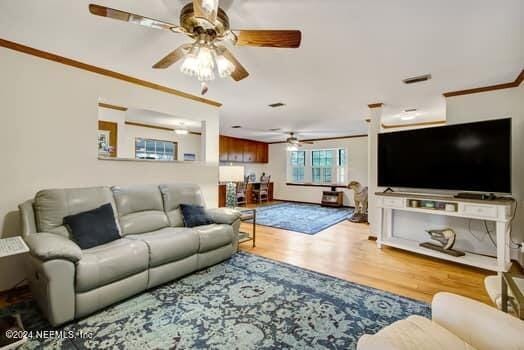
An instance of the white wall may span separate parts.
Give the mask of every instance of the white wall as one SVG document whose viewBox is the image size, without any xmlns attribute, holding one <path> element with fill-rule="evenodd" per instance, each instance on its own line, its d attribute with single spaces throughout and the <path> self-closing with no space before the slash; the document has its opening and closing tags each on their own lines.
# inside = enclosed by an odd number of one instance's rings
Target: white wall
<svg viewBox="0 0 524 350">
<path fill-rule="evenodd" d="M 219 108 L 165 93 L 2 48 L 0 48 L 0 102 L 2 109 L 0 116 L 0 147 L 4 154 L 0 174 L 0 232 L 2 237 L 17 235 L 20 231 L 19 223 L 18 204 L 33 197 L 39 189 L 54 188 L 121 184 L 119 185 L 171 182 L 188 182 L 201 184 L 207 204 L 211 206 L 217 206 Z M 98 119 L 98 99 L 101 97 L 118 105 L 138 105 L 148 109 L 183 117 L 196 117 L 206 122 L 204 140 L 206 145 L 205 156 L 209 163 L 166 163 L 98 160 L 95 144 Z M 8 288 L 23 278 L 20 256 L 0 260 L 0 290 Z"/>
<path fill-rule="evenodd" d="M 512 117 L 512 189 L 513 195 L 518 201 L 518 210 L 513 225 L 512 237 L 514 241 L 524 242 L 524 160 L 522 154 L 524 150 L 524 84 L 520 87 L 446 98 L 446 114 L 447 124 L 465 123 L 507 117 Z M 428 239 L 424 231 L 428 229 L 437 228 L 452 227 L 457 233 L 456 249 L 491 255 L 495 255 L 497 251 L 487 235 L 482 221 L 442 217 L 437 217 L 430 215 L 396 212 L 394 223 L 394 234 L 398 236 L 422 241 Z M 511 249 L 511 257 L 523 264 L 524 260 L 518 249 Z M 395 188 L 395 190 L 402 191 L 417 192 L 416 190 L 410 189 Z M 421 192 L 442 193 L 442 191 L 419 190 Z M 455 191 L 443 191 L 454 195 Z M 490 222 L 490 231 L 495 231 Z M 372 151 L 377 152 L 375 144 Z M 392 130 L 383 130 L 384 133 Z"/>
<path fill-rule="evenodd" d="M 322 191 L 329 189 L 322 187 L 293 186 L 286 185 L 287 179 L 286 168 L 287 170 L 287 152 L 285 143 L 269 144 L 269 162 L 265 168 L 262 168 L 271 178 L 274 183 L 274 198 L 278 199 L 287 200 L 316 203 L 320 203 Z M 315 141 L 313 145 L 304 145 L 303 149 L 342 148 L 346 148 L 348 158 L 347 163 L 349 180 L 355 180 L 366 186 L 367 182 L 368 162 L 367 137 L 357 137 L 344 139 L 321 141 Z M 344 205 L 353 206 L 354 204 L 352 191 L 344 189 Z"/>
<path fill-rule="evenodd" d="M 117 158 L 135 158 L 135 139 L 140 138 L 162 140 L 176 142 L 178 147 L 178 160 L 183 160 L 184 153 L 192 153 L 196 155 L 196 160 L 201 160 L 201 136 L 193 134 L 183 135 L 178 135 L 172 131 L 125 124 L 127 112 L 108 108 L 99 107 L 98 116 L 99 120 L 115 122 L 118 126 Z"/>
<path fill-rule="evenodd" d="M 519 86 L 520 87 L 467 95 L 451 97 L 446 99 L 447 118 L 448 124 L 452 124 L 493 119 L 508 117 L 512 117 L 512 190 L 514 198 L 518 200 L 518 209 L 513 224 L 512 236 L 514 241 L 524 242 L 524 83 Z M 512 257 L 519 260 L 523 264 L 524 258 L 516 249 L 512 249 Z"/>
</svg>

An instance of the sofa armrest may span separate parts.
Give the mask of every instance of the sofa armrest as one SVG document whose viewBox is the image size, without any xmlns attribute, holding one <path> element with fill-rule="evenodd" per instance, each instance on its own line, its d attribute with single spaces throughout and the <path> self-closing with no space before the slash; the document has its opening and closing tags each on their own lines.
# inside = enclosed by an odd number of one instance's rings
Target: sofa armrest
<svg viewBox="0 0 524 350">
<path fill-rule="evenodd" d="M 57 234 L 49 233 L 34 233 L 36 234 L 31 234 L 25 237 L 25 240 L 30 250 L 31 255 L 43 261 L 58 259 L 68 260 L 74 263 L 80 260 L 82 256 L 82 252 L 79 246 L 69 239 Z"/>
<path fill-rule="evenodd" d="M 214 208 L 212 209 L 206 209 L 207 214 L 211 217 L 214 222 L 220 224 L 227 224 L 232 225 L 236 221 L 240 219 L 241 213 L 236 210 L 228 208 Z"/>
<path fill-rule="evenodd" d="M 432 320 L 450 331 L 471 345 L 480 350 L 485 349 L 502 349 L 506 350 L 519 349 L 523 349 L 524 339 L 524 321 L 477 301 L 449 293 L 439 293 L 434 296 L 432 303 Z"/>
</svg>

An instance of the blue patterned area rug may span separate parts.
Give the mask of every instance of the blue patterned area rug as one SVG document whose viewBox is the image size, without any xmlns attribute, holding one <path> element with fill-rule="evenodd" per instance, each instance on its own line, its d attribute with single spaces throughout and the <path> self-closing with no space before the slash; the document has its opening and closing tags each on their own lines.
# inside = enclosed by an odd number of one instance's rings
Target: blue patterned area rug
<svg viewBox="0 0 524 350">
<path fill-rule="evenodd" d="M 354 349 L 360 336 L 366 333 L 374 333 L 395 321 L 414 314 L 430 317 L 430 305 L 403 297 L 246 253 L 237 253 L 229 260 L 200 272 L 149 291 L 57 330 L 53 338 L 42 342 L 34 338 L 27 343 L 26 348 L 81 349 L 253 349 Z M 21 313 L 24 324 L 28 330 L 52 330 L 36 311 L 34 303 L 27 301 L 2 312 L 16 311 Z"/>
<path fill-rule="evenodd" d="M 346 219 L 354 210 L 346 208 L 337 208 L 323 207 L 319 205 L 296 203 L 283 203 L 280 204 L 258 207 L 257 212 L 256 223 L 260 225 L 274 227 L 297 232 L 313 235 Z"/>
</svg>

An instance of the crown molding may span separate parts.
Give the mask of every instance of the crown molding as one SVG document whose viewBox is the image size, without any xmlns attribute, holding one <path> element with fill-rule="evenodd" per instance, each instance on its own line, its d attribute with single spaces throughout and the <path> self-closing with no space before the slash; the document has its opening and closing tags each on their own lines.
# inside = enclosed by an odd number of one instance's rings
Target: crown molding
<svg viewBox="0 0 524 350">
<path fill-rule="evenodd" d="M 322 138 L 310 139 L 303 139 L 299 141 L 301 142 L 309 142 L 322 141 L 337 140 L 355 138 L 367 137 L 369 135 L 365 134 L 361 134 L 359 135 L 352 135 L 333 137 Z M 282 144 L 287 142 L 285 141 L 276 141 L 272 142 L 268 142 L 268 144 Z"/>
<path fill-rule="evenodd" d="M 98 106 L 102 108 L 112 109 L 125 112 L 126 111 L 129 109 L 126 107 L 119 106 L 100 102 L 99 104 L 98 102 Z"/>
<path fill-rule="evenodd" d="M 385 129 L 398 128 L 413 127 L 420 126 L 424 126 L 441 125 L 446 123 L 448 121 L 444 120 L 440 120 L 436 121 L 431 121 L 414 123 L 404 124 L 387 124 L 381 123 L 381 127 Z"/>
<path fill-rule="evenodd" d="M 524 79 L 524 71 L 523 69 L 513 82 L 504 83 L 493 85 L 482 87 L 474 88 L 470 89 L 447 92 L 442 95 L 445 97 L 451 97 L 465 95 L 478 93 L 498 90 L 502 89 L 513 88 L 520 86 L 520 85 Z"/>
<path fill-rule="evenodd" d="M 123 81 L 174 95 L 216 107 L 222 107 L 221 103 L 194 95 L 178 90 L 164 86 L 148 81 L 137 78 L 113 71 L 78 61 L 34 48 L 0 38 L 0 47 L 2 47 L 34 56 L 59 63 L 77 68 Z"/>
</svg>

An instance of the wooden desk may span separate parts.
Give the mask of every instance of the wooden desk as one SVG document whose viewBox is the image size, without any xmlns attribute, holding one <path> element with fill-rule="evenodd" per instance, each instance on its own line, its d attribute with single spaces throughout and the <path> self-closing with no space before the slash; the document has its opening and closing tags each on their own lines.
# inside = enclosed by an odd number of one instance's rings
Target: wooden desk
<svg viewBox="0 0 524 350">
<path fill-rule="evenodd" d="M 260 182 L 255 182 L 247 184 L 246 193 L 246 198 L 247 204 L 255 204 L 255 201 L 253 199 L 253 189 L 254 189 L 260 186 Z M 218 207 L 226 207 L 226 184 L 218 184 Z M 271 201 L 273 200 L 273 182 L 269 182 L 269 189 L 268 200 Z"/>
</svg>

